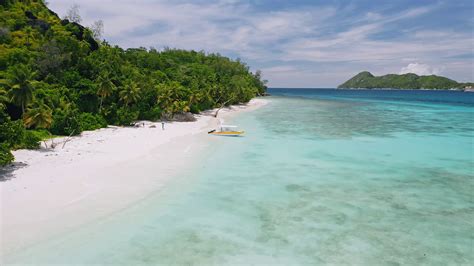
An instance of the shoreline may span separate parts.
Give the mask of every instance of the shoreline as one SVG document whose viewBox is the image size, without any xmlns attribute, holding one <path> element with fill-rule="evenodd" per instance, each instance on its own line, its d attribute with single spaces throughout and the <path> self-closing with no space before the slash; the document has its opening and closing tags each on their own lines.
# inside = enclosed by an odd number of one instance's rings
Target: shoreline
<svg viewBox="0 0 474 266">
<path fill-rule="evenodd" d="M 222 122 L 240 113 L 254 110 L 268 103 L 267 99 L 257 98 L 244 105 L 236 105 L 221 109 L 217 119 L 212 116 L 215 110 L 208 110 L 197 116 L 196 122 L 173 122 L 165 124 L 165 130 L 161 130 L 161 123 L 146 122 L 146 126 L 137 128 L 129 127 L 110 127 L 93 131 L 82 132 L 81 136 L 74 137 L 62 147 L 62 142 L 53 149 L 27 150 L 14 151 L 16 162 L 7 179 L 0 183 L 1 211 L 1 230 L 2 256 L 16 252 L 47 239 L 120 211 L 161 190 L 176 176 L 191 168 L 198 159 L 200 153 L 210 146 L 207 131 Z M 54 139 L 59 141 L 67 138 Z"/>
<path fill-rule="evenodd" d="M 436 89 L 422 88 L 416 89 L 412 88 L 408 89 L 400 88 L 336 88 L 334 89 L 343 90 L 366 90 L 385 91 L 392 91 L 390 90 L 399 91 L 451 91 L 468 92 L 472 92 L 471 90 L 467 89 L 459 89 L 455 88 L 447 89 Z"/>
<path fill-rule="evenodd" d="M 275 89 L 276 90 L 287 89 L 308 90 L 362 90 L 367 91 L 365 90 L 380 91 L 444 91 L 465 92 L 474 92 L 474 90 L 472 89 L 454 89 L 456 88 L 450 89 L 428 89 L 424 88 L 416 89 L 412 89 L 392 88 L 336 88 L 338 87 L 332 88 L 310 88 L 307 87 L 303 88 L 269 88 L 269 90 Z M 272 94 L 268 92 L 268 96 Z"/>
</svg>

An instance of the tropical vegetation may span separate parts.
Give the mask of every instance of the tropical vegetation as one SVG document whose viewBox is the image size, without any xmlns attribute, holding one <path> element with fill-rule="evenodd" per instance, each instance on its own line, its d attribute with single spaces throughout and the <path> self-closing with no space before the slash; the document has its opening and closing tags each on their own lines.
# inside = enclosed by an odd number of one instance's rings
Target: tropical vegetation
<svg viewBox="0 0 474 266">
<path fill-rule="evenodd" d="M 73 7 L 64 20 L 47 8 L 44 1 L 27 0 L 23 1 L 3 0 L 0 5 L 0 165 L 5 165 L 13 160 L 11 149 L 38 147 L 40 139 L 38 131 L 56 135 L 76 135 L 84 131 L 112 125 L 127 125 L 138 119 L 155 120 L 166 118 L 171 119 L 175 114 L 185 112 L 199 113 L 204 110 L 225 105 L 247 102 L 254 97 L 265 93 L 266 87 L 259 71 L 252 73 L 247 65 L 239 60 L 233 60 L 218 54 L 167 48 L 163 50 L 140 48 L 124 49 L 100 39 L 102 22 L 98 20 L 90 29 L 81 25 L 77 6 Z"/>
<path fill-rule="evenodd" d="M 403 74 L 399 75 L 395 74 L 389 74 L 381 76 L 375 76 L 369 72 L 363 71 L 337 87 L 340 88 L 365 88 L 369 89 L 378 88 L 411 89 L 462 89 L 466 87 L 472 87 L 473 83 L 459 83 L 445 77 L 433 75 L 425 76 L 421 76 L 411 73 Z"/>
</svg>

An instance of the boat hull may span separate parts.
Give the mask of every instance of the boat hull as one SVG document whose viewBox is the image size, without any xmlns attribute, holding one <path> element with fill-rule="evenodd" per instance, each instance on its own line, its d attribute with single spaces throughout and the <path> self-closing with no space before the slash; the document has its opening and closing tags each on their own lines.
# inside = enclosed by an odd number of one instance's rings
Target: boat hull
<svg viewBox="0 0 474 266">
<path fill-rule="evenodd" d="M 222 136 L 235 137 L 240 136 L 244 134 L 244 131 L 226 131 L 222 132 L 213 132 L 209 133 L 209 134 L 217 136 Z"/>
</svg>

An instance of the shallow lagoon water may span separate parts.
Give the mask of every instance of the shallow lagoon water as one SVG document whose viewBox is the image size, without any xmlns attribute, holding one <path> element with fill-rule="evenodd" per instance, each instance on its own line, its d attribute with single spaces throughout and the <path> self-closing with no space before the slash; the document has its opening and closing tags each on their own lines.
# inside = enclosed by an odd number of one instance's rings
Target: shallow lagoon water
<svg viewBox="0 0 474 266">
<path fill-rule="evenodd" d="M 173 182 L 164 190 L 121 212 L 67 234 L 36 245 L 9 258 L 10 262 L 98 264 L 207 264 L 272 264 L 293 265 L 312 264 L 405 265 L 465 265 L 473 263 L 474 219 L 474 94 L 440 92 L 281 90 L 273 90 L 270 104 L 256 111 L 242 114 L 231 121 L 246 129 L 247 135 L 241 138 L 208 137 L 213 144 L 194 169 Z"/>
</svg>

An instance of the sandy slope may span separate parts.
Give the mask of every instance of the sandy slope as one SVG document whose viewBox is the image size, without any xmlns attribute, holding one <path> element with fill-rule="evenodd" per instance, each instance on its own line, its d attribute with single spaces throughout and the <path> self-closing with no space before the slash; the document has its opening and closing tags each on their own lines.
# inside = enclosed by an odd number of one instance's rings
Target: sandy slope
<svg viewBox="0 0 474 266">
<path fill-rule="evenodd" d="M 208 113 L 198 117 L 196 122 L 181 122 L 167 123 L 163 131 L 160 124 L 146 123 L 145 127 L 135 128 L 112 127 L 84 133 L 79 137 L 75 137 L 64 146 L 58 144 L 55 149 L 27 150 L 14 151 L 18 167 L 9 171 L 1 170 L 0 175 L 9 176 L 9 180 L 0 183 L 1 214 L 1 253 L 6 254 L 23 248 L 42 240 L 121 210 L 153 193 L 158 191 L 174 176 L 189 168 L 210 143 L 207 131 L 220 122 Z M 265 99 L 254 99 L 249 104 L 221 110 L 219 114 L 220 119 L 226 119 L 238 111 L 255 109 L 267 103 Z M 65 139 L 55 139 L 56 144 Z"/>
</svg>

